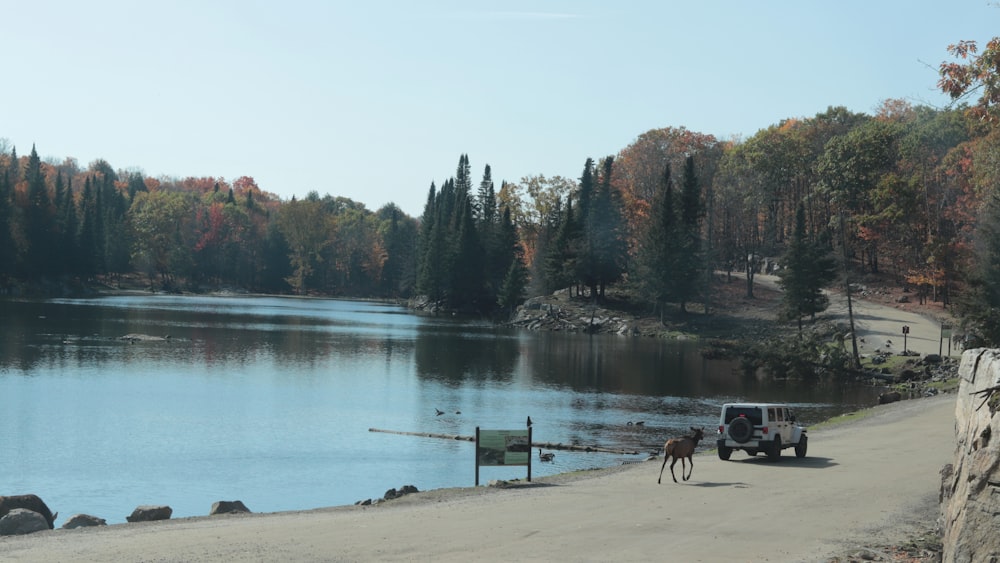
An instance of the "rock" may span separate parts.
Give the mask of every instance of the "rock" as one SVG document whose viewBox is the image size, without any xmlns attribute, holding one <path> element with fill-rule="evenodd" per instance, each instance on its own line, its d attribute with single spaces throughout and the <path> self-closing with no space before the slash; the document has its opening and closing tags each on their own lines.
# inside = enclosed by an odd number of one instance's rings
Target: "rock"
<svg viewBox="0 0 1000 563">
<path fill-rule="evenodd" d="M 162 505 L 145 505 L 143 506 L 138 506 L 126 520 L 131 523 L 136 522 L 141 522 L 163 520 L 170 519 L 173 510 L 168 506 Z"/>
<path fill-rule="evenodd" d="M 383 500 L 392 500 L 404 496 L 408 494 L 419 492 L 415 486 L 411 485 L 404 485 L 398 490 L 394 488 L 387 491 L 383 496 Z"/>
<path fill-rule="evenodd" d="M 106 526 L 106 521 L 107 520 L 90 515 L 84 514 L 75 514 L 68 519 L 61 527 L 63 529 L 73 529 L 83 527 Z"/>
<path fill-rule="evenodd" d="M 55 521 L 58 513 L 53 514 L 41 498 L 33 494 L 26 494 L 22 495 L 0 496 L 0 517 L 2 517 L 14 509 L 21 508 L 27 509 L 42 515 L 48 523 L 48 528 L 53 530 Z"/>
<path fill-rule="evenodd" d="M 901 400 L 901 393 L 895 391 L 889 392 L 881 393 L 878 398 L 878 404 L 880 405 L 892 403 Z"/>
<path fill-rule="evenodd" d="M 956 404 L 956 444 L 953 464 L 942 473 L 941 497 L 944 561 L 988 561 L 1000 558 L 1000 534 L 995 533 L 1000 525 L 1000 439 L 992 439 L 993 434 L 1000 436 L 1000 416 L 996 416 L 1000 403 L 1000 350 L 980 348 L 964 351 L 959 369 L 960 384 Z"/>
<path fill-rule="evenodd" d="M 940 364 L 943 360 L 941 356 L 937 354 L 928 354 L 923 358 L 923 362 L 927 364 Z"/>
<path fill-rule="evenodd" d="M 216 501 L 212 506 L 209 515 L 211 515 L 245 513 L 252 513 L 241 501 L 237 500 L 235 501 Z"/>
<path fill-rule="evenodd" d="M 3 517 L 0 517 L 0 536 L 18 535 L 22 535 L 50 529 L 49 524 L 45 516 L 37 512 L 23 508 L 14 508 L 6 513 Z"/>
</svg>

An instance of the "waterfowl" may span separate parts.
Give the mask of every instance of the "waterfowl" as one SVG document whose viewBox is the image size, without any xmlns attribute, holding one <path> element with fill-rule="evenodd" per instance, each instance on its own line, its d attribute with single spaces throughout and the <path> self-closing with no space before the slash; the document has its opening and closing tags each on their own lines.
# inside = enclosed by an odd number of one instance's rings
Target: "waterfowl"
<svg viewBox="0 0 1000 563">
<path fill-rule="evenodd" d="M 553 461 L 555 454 L 550 452 L 548 453 L 543 453 L 542 449 L 540 447 L 539 449 L 539 456 L 541 461 L 545 461 L 549 462 Z"/>
<path fill-rule="evenodd" d="M 442 410 L 435 408 L 436 414 L 438 416 L 442 416 L 440 415 L 446 414 Z"/>
</svg>

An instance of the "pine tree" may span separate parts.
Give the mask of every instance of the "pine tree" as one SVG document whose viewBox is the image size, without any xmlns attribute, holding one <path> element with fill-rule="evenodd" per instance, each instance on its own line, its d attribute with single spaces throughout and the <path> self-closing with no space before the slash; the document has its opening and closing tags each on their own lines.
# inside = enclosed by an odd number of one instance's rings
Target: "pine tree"
<svg viewBox="0 0 1000 563">
<path fill-rule="evenodd" d="M 703 266 L 701 243 L 701 224 L 702 212 L 700 184 L 696 175 L 693 156 L 688 156 L 685 161 L 680 198 L 680 248 L 677 258 L 675 274 L 676 297 L 679 301 L 682 312 L 686 312 L 686 304 L 696 299 L 699 295 L 699 289 L 703 282 L 702 270 Z"/>
<path fill-rule="evenodd" d="M 648 225 L 641 242 L 636 261 L 637 276 L 635 281 L 644 297 L 656 304 L 660 312 L 662 323 L 666 304 L 675 298 L 677 281 L 676 276 L 680 236 L 674 205 L 674 195 L 670 164 L 667 162 L 660 184 L 661 188 L 657 194 Z"/>
<path fill-rule="evenodd" d="M 613 157 L 609 156 L 604 160 L 601 181 L 596 183 L 584 224 L 584 245 L 582 254 L 583 272 L 583 282 L 591 287 L 591 295 L 595 300 L 604 298 L 606 286 L 619 280 L 625 270 L 626 244 L 623 236 L 624 228 L 619 198 L 611 183 Z"/>
<path fill-rule="evenodd" d="M 814 317 L 816 313 L 821 312 L 829 306 L 829 300 L 821 290 L 836 278 L 836 262 L 825 248 L 809 238 L 806 227 L 804 203 L 800 202 L 796 212 L 796 222 L 792 239 L 782 259 L 783 268 L 779 272 L 779 284 L 783 290 L 781 314 L 783 318 L 797 321 L 800 334 L 802 330 L 802 318 L 806 316 Z"/>
<path fill-rule="evenodd" d="M 13 236 L 14 220 L 13 183 L 11 179 L 11 173 L 9 165 L 0 175 L 0 283 L 4 282 L 7 277 L 12 276 L 15 272 L 15 264 L 16 254 Z"/>
<path fill-rule="evenodd" d="M 56 261 L 53 257 L 54 244 L 53 229 L 53 211 L 52 200 L 49 194 L 37 152 L 33 145 L 25 172 L 25 180 L 27 184 L 27 206 L 25 210 L 25 221 L 24 232 L 28 246 L 28 254 L 23 257 L 26 272 L 37 275 L 44 275 L 55 273 Z"/>
</svg>

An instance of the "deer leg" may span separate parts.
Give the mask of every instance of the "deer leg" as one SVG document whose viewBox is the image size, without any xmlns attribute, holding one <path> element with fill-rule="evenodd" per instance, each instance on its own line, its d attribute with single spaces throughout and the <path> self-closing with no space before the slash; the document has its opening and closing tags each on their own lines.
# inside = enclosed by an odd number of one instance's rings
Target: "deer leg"
<svg viewBox="0 0 1000 563">
<path fill-rule="evenodd" d="M 686 477 L 683 477 L 683 461 L 682 464 L 682 476 L 684 481 L 686 481 L 690 479 L 691 475 L 693 472 L 693 457 L 689 457 L 691 458 L 688 458 L 689 463 L 690 461 L 691 467 Z"/>
<path fill-rule="evenodd" d="M 675 478 L 674 471 L 674 466 L 679 458 L 674 457 L 672 462 L 670 466 L 673 479 L 674 482 L 677 483 L 676 476 Z M 684 467 L 683 462 L 683 458 L 681 458 L 682 460 L 682 479 L 683 477 Z"/>
<path fill-rule="evenodd" d="M 663 464 L 661 467 L 660 477 L 658 479 L 658 484 L 660 484 L 662 479 L 662 474 L 667 462 L 669 458 L 669 456 L 665 455 L 664 458 Z"/>
</svg>

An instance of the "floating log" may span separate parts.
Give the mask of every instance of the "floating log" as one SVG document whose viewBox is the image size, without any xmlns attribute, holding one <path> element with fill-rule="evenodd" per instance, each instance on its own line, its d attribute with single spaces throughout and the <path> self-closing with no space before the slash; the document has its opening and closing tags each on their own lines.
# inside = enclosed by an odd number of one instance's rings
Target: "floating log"
<svg viewBox="0 0 1000 563">
<path fill-rule="evenodd" d="M 627 450 L 623 448 L 613 448 L 591 445 L 585 445 L 569 444 L 546 442 L 532 442 L 532 448 L 544 448 L 554 450 L 607 453 L 629 455 L 639 455 L 641 452 L 634 450 Z M 387 433 L 401 435 L 431 438 L 474 442 L 476 437 L 450 434 L 446 434 L 422 432 L 399 431 L 374 428 L 369 428 L 369 432 Z"/>
<path fill-rule="evenodd" d="M 466 436 L 447 434 L 420 432 L 399 431 L 373 428 L 369 428 L 369 432 L 389 433 L 392 434 L 412 436 L 453 440 L 466 441 L 475 441 L 475 436 Z"/>
</svg>

